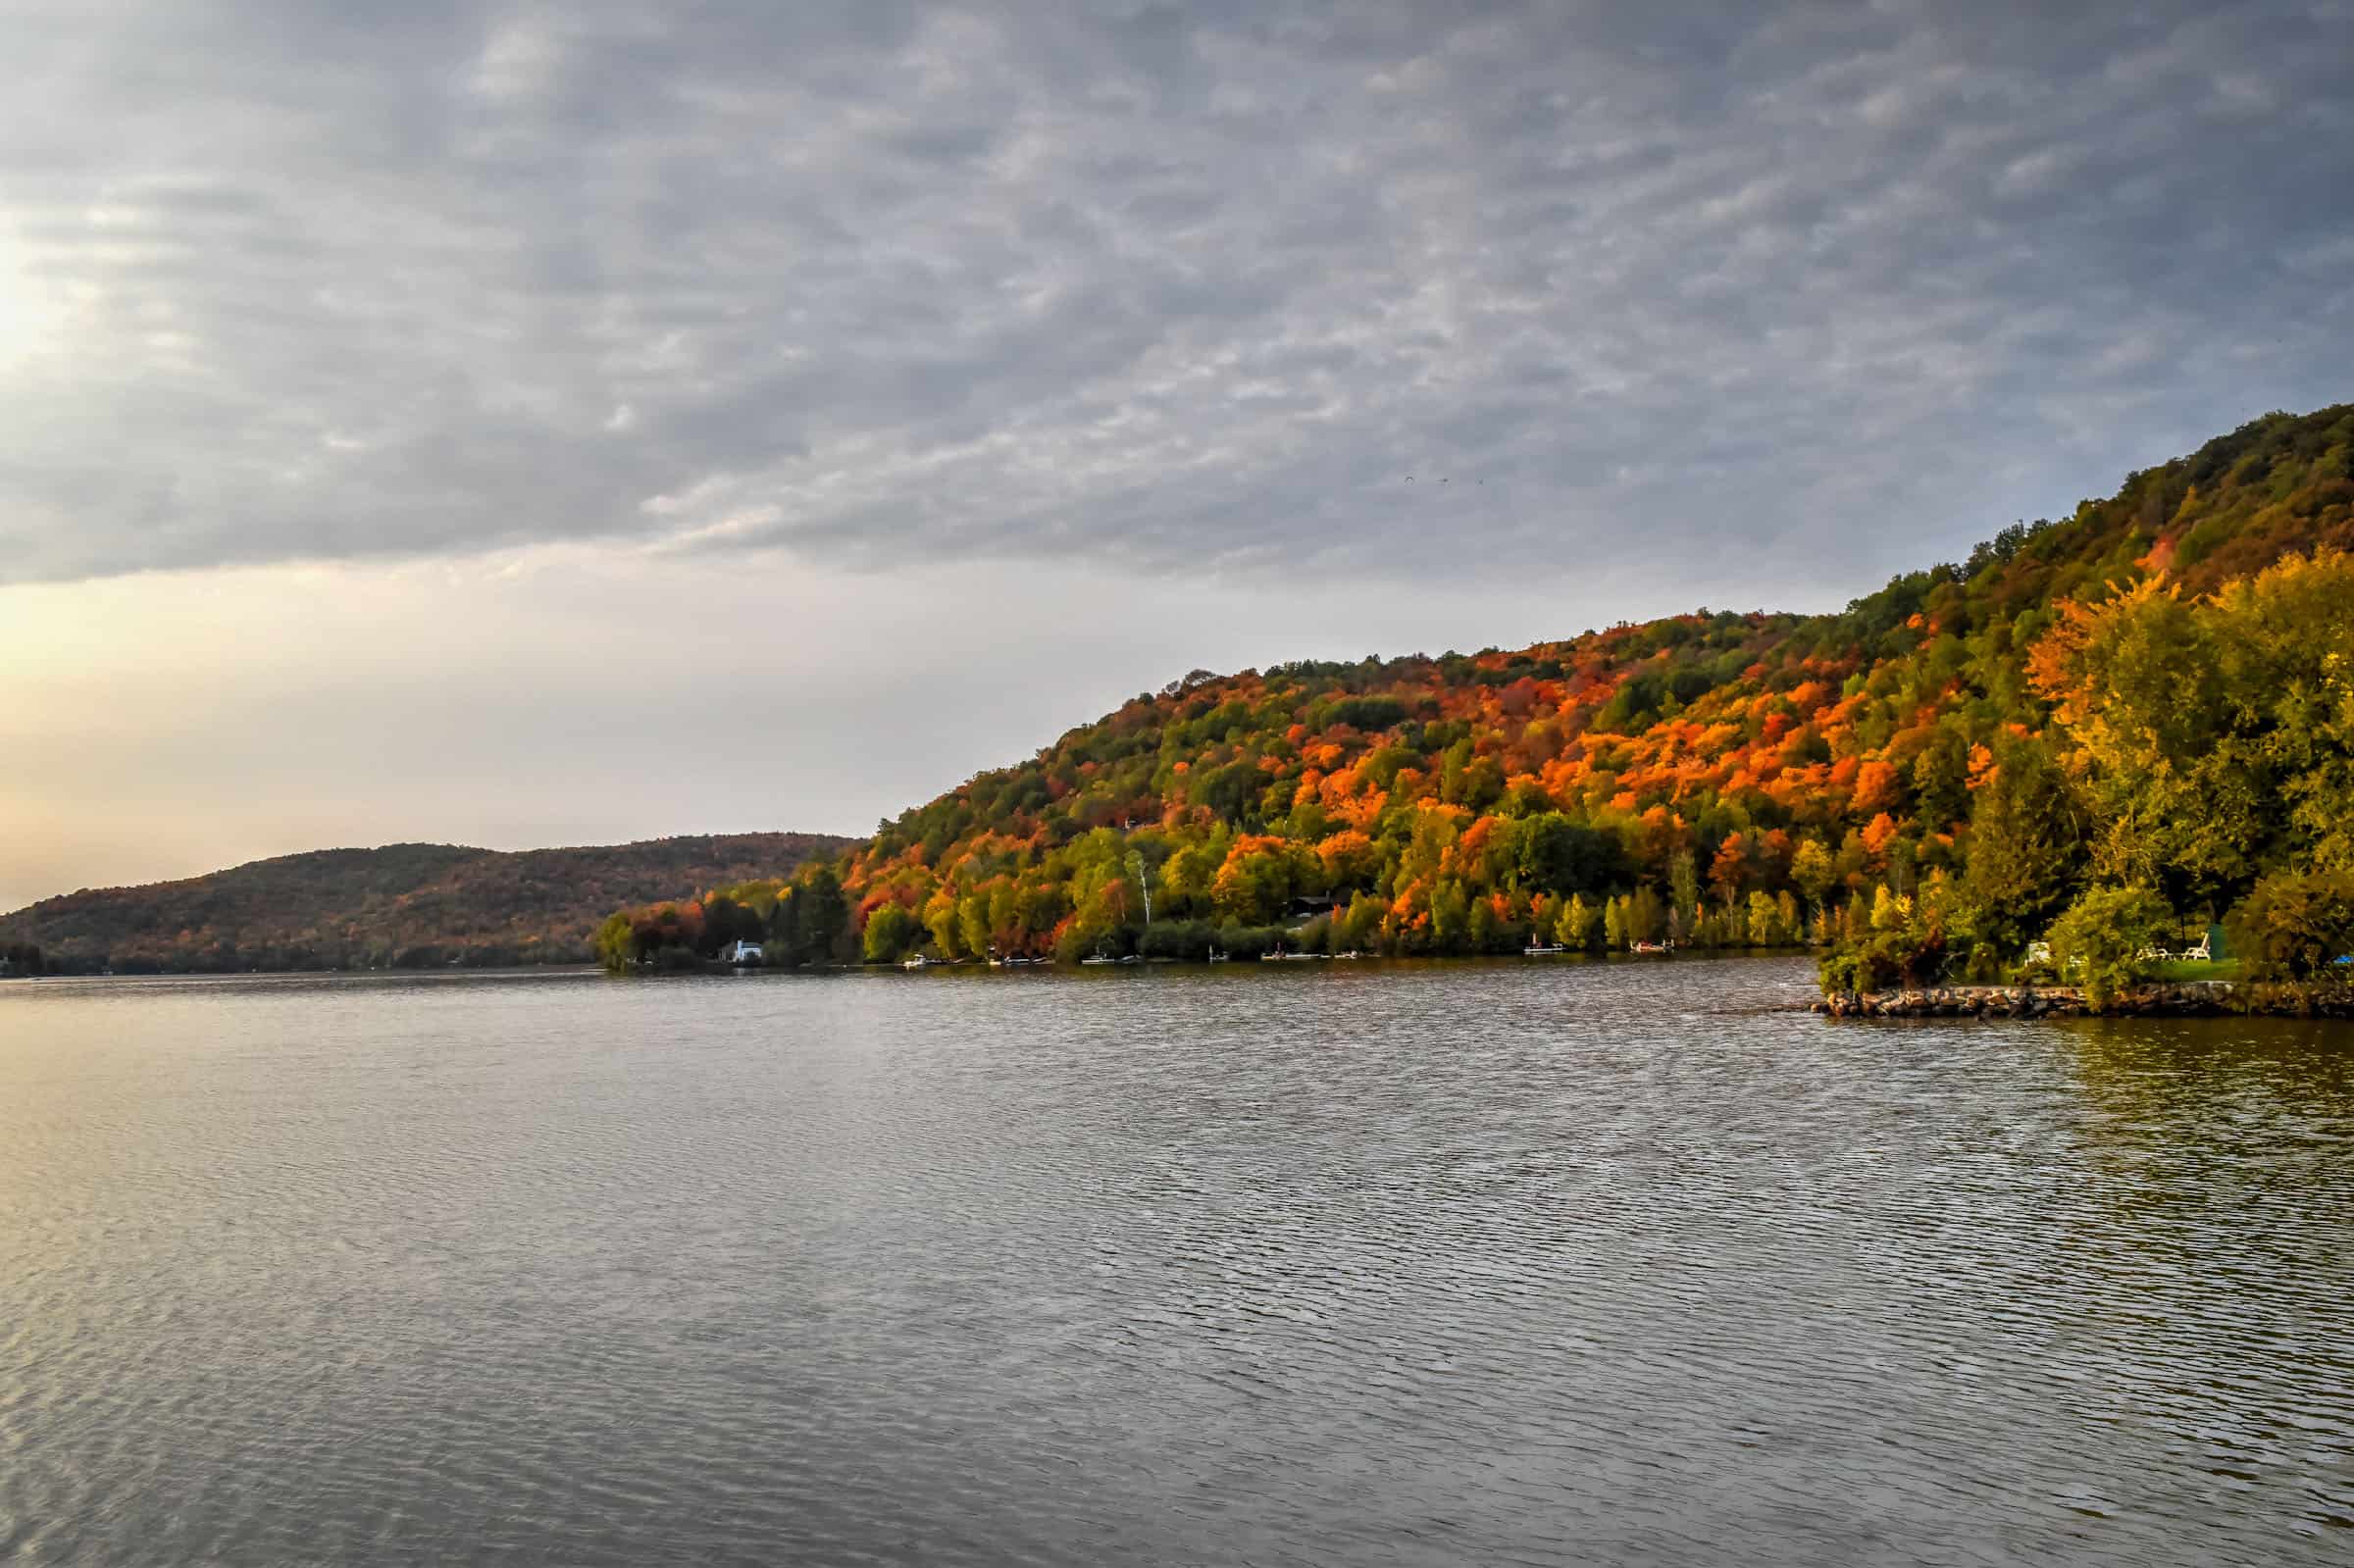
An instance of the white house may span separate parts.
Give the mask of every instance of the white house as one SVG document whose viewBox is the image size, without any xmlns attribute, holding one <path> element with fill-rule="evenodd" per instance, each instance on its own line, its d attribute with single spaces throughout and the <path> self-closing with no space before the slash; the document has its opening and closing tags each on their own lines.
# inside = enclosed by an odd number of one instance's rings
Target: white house
<svg viewBox="0 0 2354 1568">
<path fill-rule="evenodd" d="M 763 948 L 761 943 L 739 940 L 721 954 L 727 962 L 737 965 L 759 961 L 763 958 Z"/>
</svg>

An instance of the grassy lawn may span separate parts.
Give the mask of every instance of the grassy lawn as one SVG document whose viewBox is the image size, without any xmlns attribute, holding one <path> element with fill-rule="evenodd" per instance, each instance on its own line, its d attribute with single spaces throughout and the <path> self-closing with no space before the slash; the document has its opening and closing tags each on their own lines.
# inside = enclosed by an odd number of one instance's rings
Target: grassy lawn
<svg viewBox="0 0 2354 1568">
<path fill-rule="evenodd" d="M 2168 983 L 2181 983 L 2235 980 L 2238 976 L 2240 964 L 2235 958 L 2210 961 L 2169 961 L 2153 965 L 2150 971 L 2151 978 Z"/>
</svg>

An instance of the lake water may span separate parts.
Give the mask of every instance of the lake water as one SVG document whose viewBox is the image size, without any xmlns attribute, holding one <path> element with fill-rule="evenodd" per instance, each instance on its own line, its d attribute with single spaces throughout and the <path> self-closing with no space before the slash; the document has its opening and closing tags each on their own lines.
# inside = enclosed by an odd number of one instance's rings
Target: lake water
<svg viewBox="0 0 2354 1568">
<path fill-rule="evenodd" d="M 1759 960 L 1630 965 L 1529 963 L 613 981 L 590 977 L 36 982 L 0 986 L 0 1560 L 109 1563 L 2239 1563 L 2354 1561 L 2354 1029 L 2275 1022 L 1841 1025 L 1765 1009 L 1807 991 L 1805 964 Z"/>
</svg>

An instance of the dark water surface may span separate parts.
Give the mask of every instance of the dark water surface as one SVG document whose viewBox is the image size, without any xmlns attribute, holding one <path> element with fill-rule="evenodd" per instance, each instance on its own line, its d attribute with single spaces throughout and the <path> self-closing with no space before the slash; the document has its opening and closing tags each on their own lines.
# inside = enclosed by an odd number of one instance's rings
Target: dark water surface
<svg viewBox="0 0 2354 1568">
<path fill-rule="evenodd" d="M 0 986 L 0 1558 L 35 1563 L 1941 1563 L 2354 1561 L 2354 1029 L 2275 1023 L 1845 1025 L 1757 1011 L 1805 986 L 1804 965 L 1772 960 L 1610 967 L 1553 963 L 610 982 L 598 978 L 44 982 Z"/>
</svg>

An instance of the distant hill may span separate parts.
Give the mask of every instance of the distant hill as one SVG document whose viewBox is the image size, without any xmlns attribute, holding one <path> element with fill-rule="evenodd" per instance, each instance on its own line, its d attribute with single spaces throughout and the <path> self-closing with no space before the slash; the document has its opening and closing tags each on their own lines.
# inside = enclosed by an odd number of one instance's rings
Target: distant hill
<svg viewBox="0 0 2354 1568">
<path fill-rule="evenodd" d="M 52 971 L 184 972 L 343 968 L 478 966 L 588 961 L 592 927 L 613 906 L 693 896 L 703 889 L 754 878 L 789 876 L 807 860 L 840 854 L 852 840 L 826 835 L 773 833 L 671 837 L 620 845 L 503 852 L 452 845 L 398 844 L 370 849 L 331 849 L 264 860 L 185 881 L 73 892 L 0 918 L 0 945 L 36 944 Z"/>
</svg>

